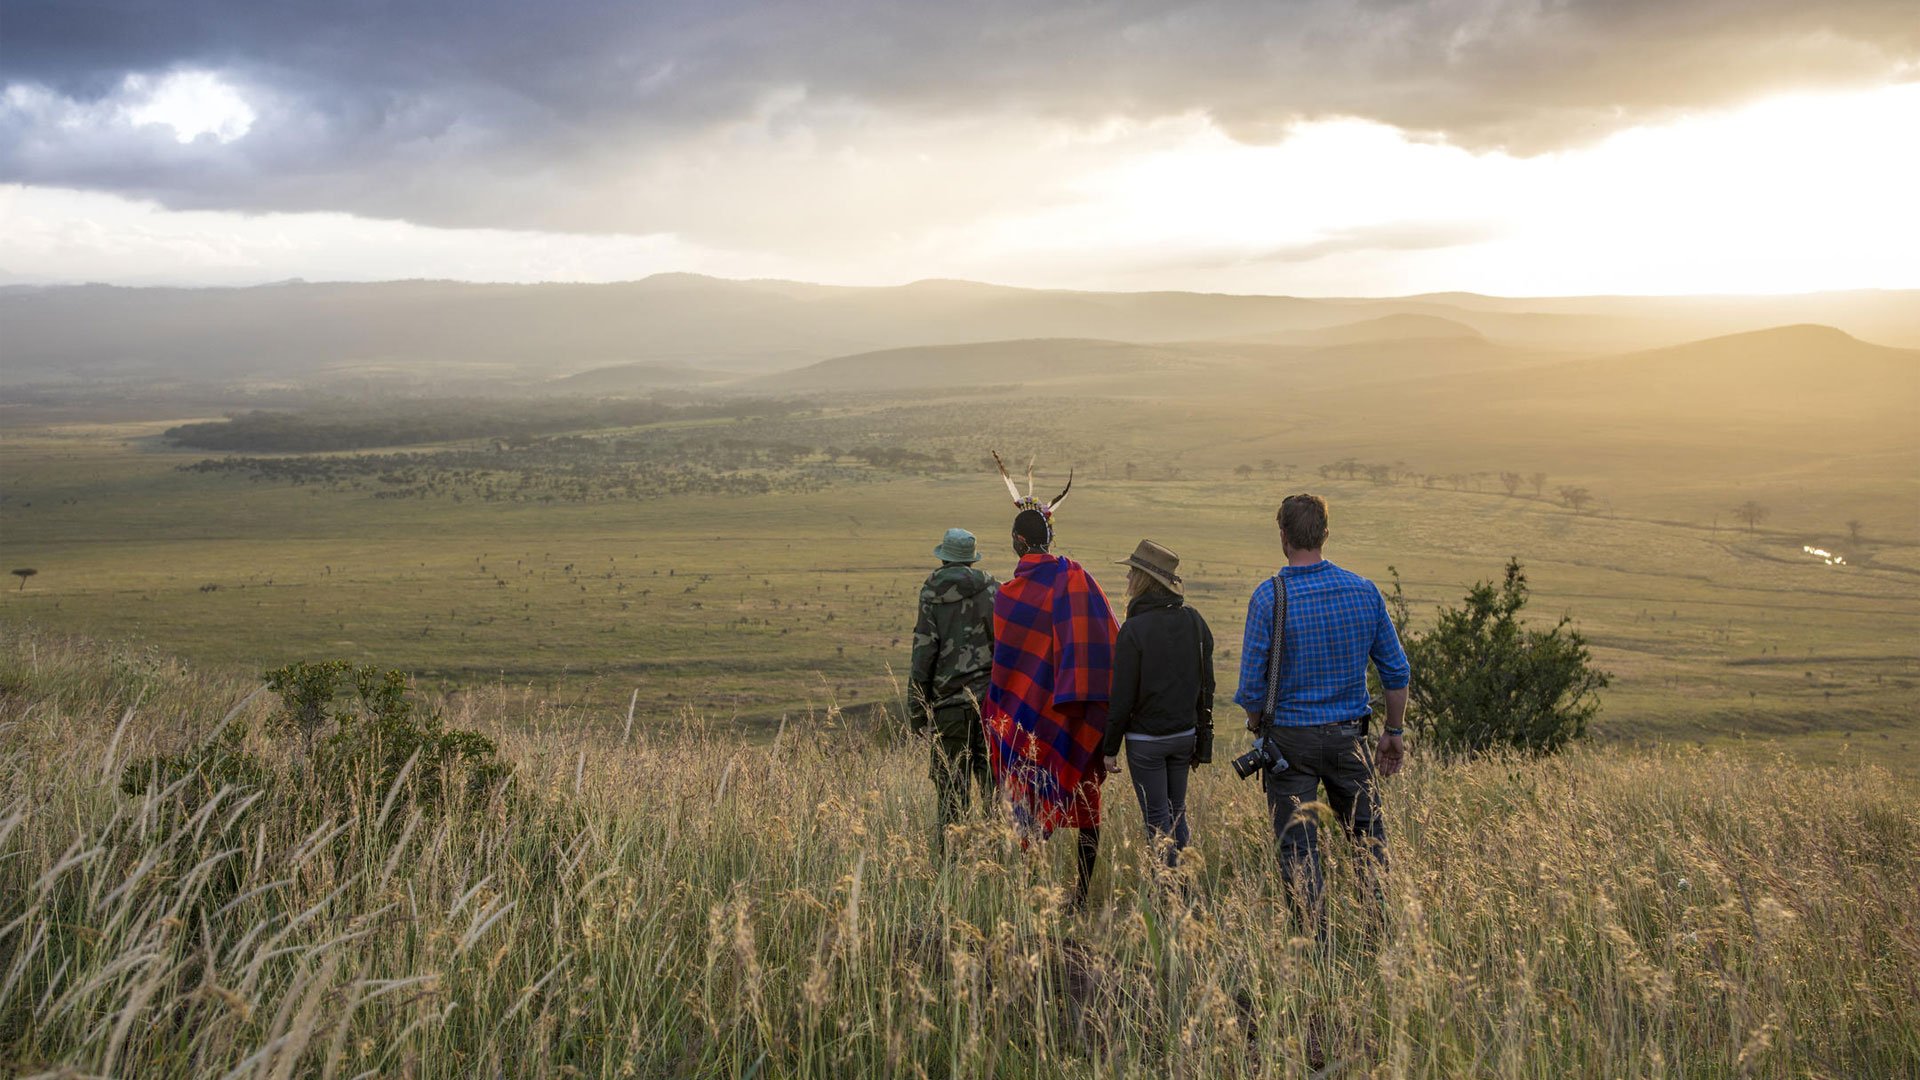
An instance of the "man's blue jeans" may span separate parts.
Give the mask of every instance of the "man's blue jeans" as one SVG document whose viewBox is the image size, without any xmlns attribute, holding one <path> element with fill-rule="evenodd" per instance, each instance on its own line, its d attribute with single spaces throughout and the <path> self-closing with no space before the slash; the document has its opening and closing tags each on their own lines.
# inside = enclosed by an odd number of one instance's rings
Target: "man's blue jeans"
<svg viewBox="0 0 1920 1080">
<path fill-rule="evenodd" d="M 1386 869 L 1385 827 L 1379 811 L 1371 750 L 1364 742 L 1361 721 L 1300 727 L 1268 727 L 1269 743 L 1290 763 L 1283 772 L 1263 772 L 1263 782 L 1271 814 L 1283 874 L 1292 900 L 1323 936 L 1327 930 L 1323 900 L 1324 885 L 1318 821 L 1312 813 L 1299 814 L 1300 806 L 1317 800 L 1320 787 L 1325 786 L 1327 803 L 1366 857 L 1362 872 L 1373 879 L 1376 896 L 1380 895 L 1377 875 Z"/>
</svg>

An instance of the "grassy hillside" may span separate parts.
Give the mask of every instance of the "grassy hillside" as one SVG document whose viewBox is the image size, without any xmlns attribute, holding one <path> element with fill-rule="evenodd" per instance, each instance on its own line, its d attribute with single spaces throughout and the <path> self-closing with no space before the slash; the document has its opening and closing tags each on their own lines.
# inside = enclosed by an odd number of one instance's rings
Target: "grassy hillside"
<svg viewBox="0 0 1920 1080">
<path fill-rule="evenodd" d="M 316 799 L 300 744 L 263 736 L 270 706 L 247 682 L 213 677 L 151 654 L 7 633 L 0 648 L 0 1021 L 0 1071 L 125 1076 L 1005 1076 L 1896 1076 L 1920 1056 L 1919 827 L 1909 809 L 1920 790 L 1873 767 L 1795 768 L 1704 751 L 1574 753 L 1558 761 L 1443 765 L 1420 757 L 1385 789 L 1393 864 L 1375 932 L 1349 857 L 1334 849 L 1332 949 L 1319 951 L 1282 905 L 1258 792 L 1218 765 L 1197 774 L 1186 905 L 1156 886 L 1124 777 L 1110 781 L 1110 817 L 1090 911 L 1061 914 L 1069 844 L 1021 850 L 994 816 L 964 826 L 951 864 L 928 860 L 932 810 L 924 753 L 889 724 L 827 713 L 792 719 L 776 744 L 751 746 L 676 719 L 583 711 L 552 699 L 472 693 L 438 703 L 452 722 L 496 736 L 516 771 L 478 801 L 427 801 L 407 778 L 353 801 Z M 201 743 L 226 716 L 246 721 L 263 774 L 233 787 L 122 788 L 127 763 Z"/>
</svg>

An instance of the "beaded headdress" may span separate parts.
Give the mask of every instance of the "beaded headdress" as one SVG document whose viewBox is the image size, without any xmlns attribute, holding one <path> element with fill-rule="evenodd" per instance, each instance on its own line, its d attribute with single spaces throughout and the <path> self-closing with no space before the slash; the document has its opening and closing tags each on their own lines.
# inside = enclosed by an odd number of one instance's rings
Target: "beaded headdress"
<svg viewBox="0 0 1920 1080">
<path fill-rule="evenodd" d="M 1051 519 L 1055 508 L 1066 498 L 1071 488 L 1073 475 L 1071 468 L 1066 486 L 1053 500 L 1044 502 L 1033 496 L 1033 462 L 1030 458 L 1027 474 L 1027 489 L 1024 496 L 1011 476 L 997 451 L 991 451 L 993 458 L 1012 498 L 1015 509 L 1018 513 L 1037 512 L 1046 522 L 1047 539 L 1050 547 L 1053 537 Z"/>
</svg>

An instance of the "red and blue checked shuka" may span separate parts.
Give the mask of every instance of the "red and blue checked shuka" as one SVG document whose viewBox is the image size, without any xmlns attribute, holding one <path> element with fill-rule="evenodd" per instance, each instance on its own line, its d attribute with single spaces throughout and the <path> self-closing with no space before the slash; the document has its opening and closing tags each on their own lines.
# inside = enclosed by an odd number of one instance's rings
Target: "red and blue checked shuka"
<svg viewBox="0 0 1920 1080">
<path fill-rule="evenodd" d="M 994 604 L 995 641 L 990 690 L 982 714 L 994 778 L 1011 800 L 1021 831 L 1045 838 L 1057 827 L 1097 827 L 1101 818 L 1100 784 L 1106 774 L 1100 748 L 1106 728 L 1117 624 L 1105 595 L 1089 573 L 1070 558 L 1038 553 L 1023 556 L 1013 578 L 1001 585 Z"/>
</svg>

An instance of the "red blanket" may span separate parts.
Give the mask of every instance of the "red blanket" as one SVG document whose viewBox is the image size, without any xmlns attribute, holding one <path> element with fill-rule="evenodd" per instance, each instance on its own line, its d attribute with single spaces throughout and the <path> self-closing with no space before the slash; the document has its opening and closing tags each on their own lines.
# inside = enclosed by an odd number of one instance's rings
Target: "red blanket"
<svg viewBox="0 0 1920 1080">
<path fill-rule="evenodd" d="M 994 607 L 995 646 L 990 690 L 983 711 L 990 759 L 996 780 L 1010 798 L 1021 826 L 1046 838 L 1055 827 L 1094 827 L 1100 822 L 1100 783 L 1106 774 L 1099 750 L 1106 726 L 1117 625 L 1103 591 L 1082 566 L 1062 556 L 1029 555 L 1022 558 L 1014 577 L 999 588 Z"/>
</svg>

